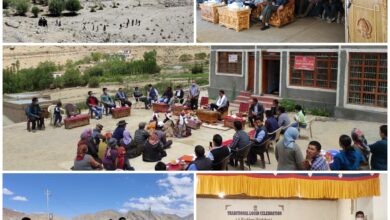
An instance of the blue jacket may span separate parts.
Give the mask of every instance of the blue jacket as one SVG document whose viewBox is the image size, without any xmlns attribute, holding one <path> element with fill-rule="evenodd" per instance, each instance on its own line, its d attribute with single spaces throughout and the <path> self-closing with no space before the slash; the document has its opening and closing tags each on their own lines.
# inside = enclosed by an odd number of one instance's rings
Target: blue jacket
<svg viewBox="0 0 390 220">
<path fill-rule="evenodd" d="M 153 99 L 157 96 L 157 94 L 156 89 L 152 87 L 149 93 L 149 97 Z"/>
<path fill-rule="evenodd" d="M 118 144 L 120 140 L 123 139 L 123 133 L 125 129 L 124 127 L 117 127 L 114 131 L 112 137 L 115 138 L 118 142 Z"/>
<path fill-rule="evenodd" d="M 387 138 L 385 138 L 371 145 L 369 145 L 371 153 L 372 153 L 371 160 L 371 169 L 374 170 L 387 170 Z"/>
<path fill-rule="evenodd" d="M 30 104 L 27 108 L 26 111 L 26 115 L 30 118 L 34 118 L 38 116 L 39 116 L 39 115 L 42 111 L 39 105 L 37 104 L 38 105 L 34 105 Z"/>
<path fill-rule="evenodd" d="M 363 155 L 358 151 L 354 149 L 353 150 L 349 150 L 347 151 L 341 150 L 340 153 L 335 156 L 332 164 L 330 164 L 330 169 L 333 170 L 359 170 L 360 168 L 360 164 L 363 160 Z"/>
</svg>

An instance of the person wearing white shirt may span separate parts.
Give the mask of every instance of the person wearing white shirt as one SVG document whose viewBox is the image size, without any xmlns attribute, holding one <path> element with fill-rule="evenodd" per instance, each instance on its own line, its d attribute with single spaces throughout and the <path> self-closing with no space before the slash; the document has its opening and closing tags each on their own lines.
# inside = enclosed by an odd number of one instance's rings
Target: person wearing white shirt
<svg viewBox="0 0 390 220">
<path fill-rule="evenodd" d="M 217 110 L 221 112 L 223 112 L 226 107 L 227 107 L 228 103 L 227 97 L 226 96 L 224 90 L 220 90 L 219 93 L 219 97 L 216 103 L 212 103 L 210 104 L 210 108 L 212 111 Z"/>
</svg>

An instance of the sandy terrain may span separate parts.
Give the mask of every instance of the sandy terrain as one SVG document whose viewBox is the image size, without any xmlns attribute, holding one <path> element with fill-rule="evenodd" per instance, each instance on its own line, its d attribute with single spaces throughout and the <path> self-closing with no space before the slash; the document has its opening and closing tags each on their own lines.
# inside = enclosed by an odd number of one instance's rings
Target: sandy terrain
<svg viewBox="0 0 390 220">
<path fill-rule="evenodd" d="M 76 61 L 82 59 L 86 56 L 89 56 L 92 52 L 109 53 L 117 53 L 121 51 L 131 51 L 131 59 L 142 59 L 144 52 L 153 50 L 153 49 L 157 51 L 157 62 L 160 64 L 168 64 L 180 61 L 178 59 L 181 54 L 190 54 L 194 56 L 194 54 L 203 52 L 209 54 L 210 51 L 208 47 L 204 46 L 143 46 L 91 46 L 86 46 L 4 46 L 3 51 L 3 63 L 4 67 L 9 67 L 19 59 L 21 69 L 24 68 L 36 67 L 40 61 L 51 61 L 63 65 L 68 60 Z"/>
<path fill-rule="evenodd" d="M 138 6 L 138 1 L 132 0 L 116 0 L 117 8 L 112 8 L 113 2 L 112 0 L 93 1 L 81 0 L 81 4 L 83 8 L 79 11 L 77 16 L 64 15 L 61 17 L 51 17 L 47 15 L 47 7 L 41 9 L 45 11 L 38 16 L 44 16 L 48 22 L 48 27 L 42 27 L 38 26 L 38 18 L 33 18 L 29 11 L 25 16 L 14 16 L 11 11 L 10 17 L 4 16 L 3 35 L 3 41 L 8 43 L 31 42 L 41 43 L 42 42 L 58 43 L 67 42 L 76 42 L 81 43 L 90 42 L 101 43 L 105 42 L 142 43 L 182 43 L 193 42 L 193 3 L 189 0 L 177 0 L 174 2 L 180 2 L 176 6 L 166 7 L 157 0 L 141 0 L 141 6 Z M 90 8 L 97 4 L 103 4 L 103 10 L 96 10 L 96 12 L 90 12 Z M 140 20 L 140 25 L 132 25 L 132 20 Z M 61 26 L 56 25 L 56 20 L 61 21 Z M 105 25 L 107 30 L 102 30 Z"/>
<path fill-rule="evenodd" d="M 113 119 L 109 116 L 98 121 L 92 120 L 90 125 L 88 126 L 67 130 L 63 128 L 54 128 L 50 126 L 48 119 L 46 122 L 47 127 L 45 131 L 38 131 L 35 133 L 27 132 L 26 127 L 26 123 L 19 123 L 3 127 L 3 151 L 4 170 L 68 170 L 72 166 L 74 157 L 76 152 L 76 144 L 82 131 L 87 127 L 94 127 L 98 122 L 104 125 L 104 131 L 114 131 L 116 124 L 120 119 Z M 324 149 L 338 149 L 338 137 L 342 134 L 349 134 L 353 127 L 357 127 L 362 128 L 370 144 L 379 138 L 378 131 L 379 123 L 346 120 L 339 119 L 324 122 L 316 120 L 313 124 L 313 139 L 320 141 Z M 234 133 L 234 130 L 223 131 L 202 127 L 198 130 L 193 130 L 192 136 L 187 138 L 181 139 L 173 138 L 173 146 L 167 150 L 168 156 L 163 159 L 163 162 L 168 162 L 183 155 L 189 154 L 193 154 L 194 146 L 199 144 L 207 147 L 214 134 L 219 133 L 223 136 L 223 139 L 231 139 Z M 133 134 L 136 129 L 139 122 L 149 120 L 152 114 L 152 110 L 137 109 L 133 109 L 130 117 L 124 119 L 129 123 L 128 128 Z M 137 170 L 144 171 L 154 170 L 155 163 L 147 163 L 142 161 L 142 156 L 130 160 L 131 165 Z M 271 165 L 267 164 L 266 170 L 275 170 L 277 164 L 272 149 L 270 153 Z M 296 142 L 301 146 L 302 151 L 304 152 L 309 141 L 308 139 L 301 139 Z M 254 165 L 251 170 L 261 170 L 259 165 Z M 308 135 L 308 131 L 303 130 L 301 135 Z M 231 166 L 229 170 L 235 170 Z"/>
</svg>

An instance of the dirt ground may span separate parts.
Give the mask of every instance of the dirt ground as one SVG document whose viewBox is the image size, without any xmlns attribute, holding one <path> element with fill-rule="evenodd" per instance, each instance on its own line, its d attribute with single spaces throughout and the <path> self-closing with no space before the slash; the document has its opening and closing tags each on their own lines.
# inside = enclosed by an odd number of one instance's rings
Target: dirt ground
<svg viewBox="0 0 390 220">
<path fill-rule="evenodd" d="M 142 0 L 139 7 L 137 1 L 120 0 L 116 1 L 107 0 L 97 1 L 92 1 L 82 0 L 81 4 L 83 8 L 78 12 L 77 16 L 64 15 L 60 17 L 52 17 L 47 15 L 47 7 L 43 8 L 40 6 L 44 11 L 37 18 L 33 18 L 29 11 L 25 16 L 13 16 L 12 13 L 8 16 L 4 12 L 3 39 L 4 42 L 13 43 L 28 42 L 41 43 L 58 43 L 71 42 L 85 43 L 89 42 L 94 43 L 102 43 L 106 42 L 115 43 L 119 42 L 126 43 L 182 43 L 193 42 L 193 5 L 191 1 L 186 0 L 183 6 L 167 7 L 155 0 Z M 42 27 L 38 26 L 38 20 L 42 15 L 47 19 L 48 27 Z M 103 4 L 103 10 L 96 10 L 96 12 L 90 12 L 90 7 L 98 4 Z M 133 21 L 140 20 L 140 25 L 132 25 Z M 61 26 L 56 25 L 57 20 L 61 22 Z M 117 5 L 117 8 L 112 7 L 114 1 Z"/>
<path fill-rule="evenodd" d="M 84 129 L 88 127 L 92 128 L 98 123 L 104 124 L 104 131 L 114 131 L 117 121 L 125 119 L 129 123 L 127 127 L 133 135 L 140 121 L 148 121 L 152 115 L 152 110 L 136 109 L 132 109 L 132 113 L 130 117 L 118 119 L 113 119 L 109 116 L 103 117 L 103 119 L 98 121 L 91 119 L 91 125 L 67 130 L 63 128 L 54 128 L 50 126 L 48 120 L 45 122 L 47 126 L 46 130 L 34 133 L 26 131 L 26 123 L 21 123 L 9 125 L 3 127 L 3 151 L 4 170 L 33 171 L 46 170 L 55 171 L 68 170 L 73 164 L 73 160 L 76 153 L 76 146 L 79 136 Z M 379 138 L 378 130 L 380 123 L 347 120 L 339 119 L 331 119 L 327 121 L 314 121 L 312 126 L 313 134 L 313 140 L 318 140 L 322 145 L 324 150 L 333 149 L 338 149 L 338 139 L 341 134 L 350 134 L 351 130 L 355 127 L 362 129 L 369 143 L 372 143 Z M 166 163 L 183 155 L 194 155 L 194 146 L 199 144 L 207 148 L 209 142 L 214 134 L 220 133 L 224 140 L 231 139 L 234 133 L 232 129 L 227 131 L 223 131 L 202 127 L 198 130 L 193 130 L 192 136 L 184 139 L 170 138 L 174 141 L 171 148 L 167 150 L 168 156 L 162 160 Z M 153 171 L 155 163 L 142 162 L 142 156 L 130 160 L 131 165 L 137 170 L 142 171 Z M 276 170 L 277 165 L 272 148 L 270 154 L 271 164 L 266 164 L 266 170 Z M 297 142 L 304 154 L 309 139 L 299 139 Z M 252 166 L 252 170 L 262 170 L 258 164 Z M 303 130 L 301 134 L 306 137 L 309 134 L 307 130 Z M 229 167 L 229 171 L 237 168 Z M 309 121 L 312 116 L 308 116 Z M 249 131 L 250 127 L 245 129 Z"/>
</svg>

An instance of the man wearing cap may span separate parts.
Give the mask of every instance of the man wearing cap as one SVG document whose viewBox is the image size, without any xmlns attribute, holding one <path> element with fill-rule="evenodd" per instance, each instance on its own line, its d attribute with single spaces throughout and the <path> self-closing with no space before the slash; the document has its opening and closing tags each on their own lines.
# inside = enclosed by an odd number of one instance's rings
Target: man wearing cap
<svg viewBox="0 0 390 220">
<path fill-rule="evenodd" d="M 161 121 L 160 120 L 157 124 L 156 128 L 155 133 L 156 134 L 163 145 L 164 150 L 165 149 L 169 148 L 172 144 L 172 140 L 168 140 L 166 139 L 166 135 L 162 130 L 164 126 L 164 123 Z"/>
<path fill-rule="evenodd" d="M 96 119 L 101 119 L 102 117 L 103 111 L 103 107 L 100 107 L 99 104 L 99 100 L 95 97 L 93 92 L 91 91 L 88 92 L 88 97 L 86 101 L 86 103 L 89 108 L 91 112 L 95 114 Z"/>
<path fill-rule="evenodd" d="M 117 127 L 114 131 L 112 137 L 116 139 L 118 143 L 123 139 L 123 134 L 125 130 L 126 124 L 127 124 L 125 120 L 121 120 L 117 123 Z"/>
<path fill-rule="evenodd" d="M 119 88 L 117 93 L 116 94 L 115 98 L 119 100 L 120 100 L 121 106 L 124 107 L 126 105 L 128 105 L 130 108 L 132 105 L 131 101 L 129 101 L 127 96 L 125 92 L 123 92 L 122 88 Z"/>
</svg>

